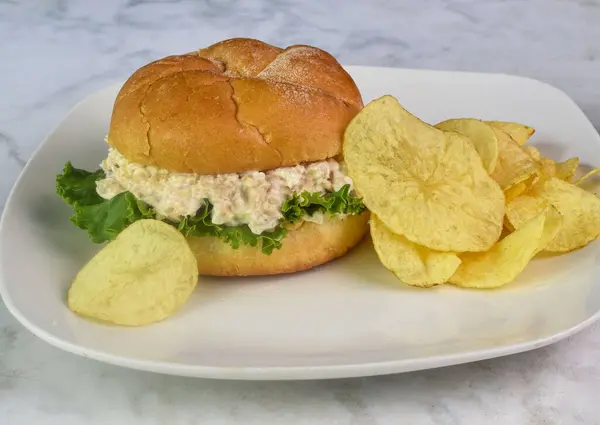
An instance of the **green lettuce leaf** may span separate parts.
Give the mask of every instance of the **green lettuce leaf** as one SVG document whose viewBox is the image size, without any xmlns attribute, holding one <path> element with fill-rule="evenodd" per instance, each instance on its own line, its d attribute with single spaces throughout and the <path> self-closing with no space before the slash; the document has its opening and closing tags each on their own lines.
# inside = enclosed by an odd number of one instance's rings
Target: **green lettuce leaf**
<svg viewBox="0 0 600 425">
<path fill-rule="evenodd" d="M 294 194 L 292 197 L 285 201 L 282 207 L 282 211 L 284 218 L 287 222 L 294 223 L 300 220 L 306 215 L 311 216 L 318 212 L 332 216 L 337 214 L 354 215 L 358 215 L 365 211 L 366 208 L 361 200 L 350 193 L 350 185 L 345 185 L 337 191 L 325 193 L 312 193 L 305 191 L 299 194 Z"/>
<path fill-rule="evenodd" d="M 145 218 L 154 218 L 155 215 L 153 209 L 146 204 L 138 200 L 135 196 L 128 192 L 124 192 L 108 200 L 103 200 L 99 203 L 91 205 L 83 205 L 78 202 L 73 203 L 75 214 L 71 217 L 71 221 L 79 228 L 87 230 L 89 235 L 93 242 L 100 243 L 112 240 L 123 230 L 135 221 Z"/>
<path fill-rule="evenodd" d="M 285 236 L 287 232 L 283 225 L 278 225 L 274 230 L 257 235 L 253 233 L 247 225 L 231 226 L 225 226 L 212 223 L 210 216 L 212 209 L 212 205 L 208 202 L 206 202 L 198 211 L 195 216 L 185 216 L 177 225 L 178 229 L 186 236 L 215 236 L 230 244 L 235 250 L 242 244 L 248 245 L 254 247 L 260 245 L 262 252 L 266 254 L 271 254 L 274 249 L 280 249 L 282 245 L 281 241 Z"/>
<path fill-rule="evenodd" d="M 73 167 L 71 163 L 67 162 L 64 167 L 63 173 L 58 175 L 56 181 L 56 188 L 57 192 L 70 206 L 76 202 L 81 205 L 91 205 L 99 203 L 103 201 L 96 191 L 96 181 L 105 178 L 104 170 L 100 169 L 93 173 Z"/>
<path fill-rule="evenodd" d="M 96 193 L 96 181 L 106 177 L 102 169 L 92 173 L 73 167 L 71 163 L 67 162 L 62 173 L 56 177 L 56 191 L 67 203 L 73 206 L 74 213 L 70 219 L 76 226 L 87 231 L 92 241 L 96 243 L 100 243 L 112 240 L 123 230 L 132 223 L 143 218 L 154 218 L 155 214 L 152 208 L 128 192 L 122 193 L 107 201 Z"/>
<path fill-rule="evenodd" d="M 305 192 L 294 195 L 283 204 L 282 211 L 284 219 L 274 230 L 257 235 L 253 233 L 247 225 L 227 226 L 214 224 L 211 220 L 212 206 L 207 200 L 194 216 L 187 216 L 177 223 L 159 217 L 151 206 L 139 200 L 129 192 L 122 193 L 109 200 L 100 197 L 96 191 L 96 181 L 105 177 L 102 169 L 92 173 L 73 167 L 69 161 L 65 166 L 62 174 L 57 175 L 57 193 L 69 204 L 73 206 L 74 214 L 70 220 L 78 227 L 86 230 L 93 242 L 100 243 L 115 239 L 118 234 L 133 222 L 146 218 L 162 219 L 177 228 L 186 236 L 210 236 L 217 237 L 228 243 L 235 249 L 239 248 L 242 244 L 260 248 L 266 254 L 271 254 L 274 249 L 280 249 L 287 233 L 284 222 L 295 223 L 307 215 L 311 216 L 318 212 L 331 215 L 340 214 L 357 215 L 366 210 L 361 200 L 350 193 L 350 186 L 346 185 L 334 192 L 322 194 Z"/>
</svg>

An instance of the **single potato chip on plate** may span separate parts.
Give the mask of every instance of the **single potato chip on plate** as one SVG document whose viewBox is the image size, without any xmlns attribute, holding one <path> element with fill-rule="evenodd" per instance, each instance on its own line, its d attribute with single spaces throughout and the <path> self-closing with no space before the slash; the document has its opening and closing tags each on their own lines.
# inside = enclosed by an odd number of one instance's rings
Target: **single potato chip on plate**
<svg viewBox="0 0 600 425">
<path fill-rule="evenodd" d="M 538 170 L 539 165 L 512 137 L 502 130 L 492 127 L 498 139 L 499 153 L 498 161 L 493 173 L 491 174 L 493 179 L 499 184 L 502 189 L 505 189 L 528 178 Z"/>
<path fill-rule="evenodd" d="M 132 224 L 119 234 L 117 238 L 102 249 L 85 265 L 77 275 L 68 293 L 68 305 L 71 310 L 80 315 L 120 325 L 141 326 L 162 320 L 171 315 L 187 301 L 195 287 L 198 279 L 198 271 L 195 257 L 182 234 L 173 227 L 161 221 L 153 220 L 141 220 Z"/>
<path fill-rule="evenodd" d="M 349 174 L 367 207 L 393 232 L 404 236 L 410 241 L 434 250 L 459 252 L 487 250 L 497 241 L 502 230 L 505 209 L 503 192 L 483 167 L 481 159 L 470 141 L 457 133 L 441 131 L 423 122 L 404 109 L 393 96 L 384 96 L 368 104 L 349 124 L 344 134 L 344 155 Z"/>
<path fill-rule="evenodd" d="M 445 131 L 454 131 L 468 138 L 473 144 L 480 156 L 485 169 L 491 174 L 495 168 L 498 158 L 498 140 L 493 129 L 482 121 L 470 118 L 465 118 L 461 119 L 452 119 L 441 122 L 435 125 L 436 128 Z"/>
<path fill-rule="evenodd" d="M 572 184 L 556 178 L 551 179 L 535 184 L 528 193 L 515 199 L 507 205 L 507 218 L 515 229 L 519 229 L 526 223 L 550 205 L 554 206 L 563 217 L 563 224 L 561 229 L 554 239 L 544 249 L 553 252 L 567 252 L 584 246 L 595 239 L 600 235 L 600 198 Z"/>
<path fill-rule="evenodd" d="M 498 129 L 502 130 L 508 134 L 520 145 L 524 145 L 535 132 L 534 128 L 521 124 L 512 122 L 496 121 L 485 121 L 485 123 L 489 125 Z"/>
<path fill-rule="evenodd" d="M 486 252 L 478 253 L 467 253 L 460 255 L 461 263 L 456 273 L 450 278 L 450 282 L 462 287 L 475 288 L 495 288 L 511 282 L 518 276 L 537 253 L 544 249 L 547 244 L 556 237 L 561 228 L 562 218 L 558 211 L 553 206 L 549 206 L 539 214 L 527 222 L 519 229 L 508 235 Z"/>
<path fill-rule="evenodd" d="M 382 264 L 403 282 L 409 285 L 421 287 L 429 287 L 447 282 L 460 265 L 460 258 L 455 253 L 435 251 L 413 243 L 403 236 L 395 234 L 390 230 L 378 219 L 376 215 L 372 214 L 370 220 L 371 235 L 376 252 Z"/>
</svg>

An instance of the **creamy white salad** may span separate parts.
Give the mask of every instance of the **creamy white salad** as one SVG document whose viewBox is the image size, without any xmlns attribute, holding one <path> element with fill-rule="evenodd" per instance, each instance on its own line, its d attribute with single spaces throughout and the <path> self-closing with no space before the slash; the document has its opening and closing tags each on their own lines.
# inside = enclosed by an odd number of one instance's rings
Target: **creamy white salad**
<svg viewBox="0 0 600 425">
<path fill-rule="evenodd" d="M 207 199 L 213 206 L 211 218 L 214 224 L 233 226 L 247 224 L 253 233 L 258 234 L 272 230 L 278 225 L 283 216 L 281 211 L 283 203 L 295 193 L 308 192 L 326 192 L 335 191 L 347 184 L 352 185 L 352 180 L 344 173 L 344 164 L 331 159 L 289 167 L 284 167 L 264 172 L 254 171 L 238 174 L 200 175 L 192 173 L 175 173 L 153 166 L 140 165 L 129 161 L 116 150 L 111 148 L 107 158 L 100 164 L 106 175 L 104 179 L 97 181 L 97 193 L 105 199 L 110 199 L 120 193 L 128 191 L 141 200 L 154 207 L 157 213 L 177 222 L 186 215 L 194 215 Z M 308 221 L 321 221 L 323 216 L 304 217 Z"/>
</svg>

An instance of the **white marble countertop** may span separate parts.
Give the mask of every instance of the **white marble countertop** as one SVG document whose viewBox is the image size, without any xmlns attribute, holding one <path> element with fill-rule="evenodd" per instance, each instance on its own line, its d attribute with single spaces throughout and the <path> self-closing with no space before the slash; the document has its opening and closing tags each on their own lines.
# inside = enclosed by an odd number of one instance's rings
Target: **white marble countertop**
<svg viewBox="0 0 600 425">
<path fill-rule="evenodd" d="M 600 0 L 434 0 L 426 2 L 391 0 L 363 1 L 354 6 L 346 0 L 150 1 L 0 0 L 0 209 L 18 173 L 44 136 L 76 102 L 98 88 L 127 76 L 140 65 L 167 54 L 188 51 L 231 36 L 250 36 L 281 45 L 300 43 L 319 45 L 337 56 L 342 63 L 511 73 L 537 78 L 558 86 L 573 97 L 599 129 L 600 123 Z M 466 365 L 386 377 L 318 382 L 222 382 L 157 375 L 118 368 L 62 352 L 35 338 L 12 318 L 0 302 L 0 423 L 9 425 L 90 424 L 229 424 L 342 424 L 346 425 L 428 424 L 600 424 L 600 326 L 594 326 L 565 341 L 537 351 Z"/>
</svg>

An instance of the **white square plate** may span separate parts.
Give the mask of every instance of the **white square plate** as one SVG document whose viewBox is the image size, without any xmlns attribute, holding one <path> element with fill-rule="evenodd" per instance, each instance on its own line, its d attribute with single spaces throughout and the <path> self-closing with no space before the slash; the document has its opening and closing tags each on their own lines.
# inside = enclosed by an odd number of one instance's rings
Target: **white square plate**
<svg viewBox="0 0 600 425">
<path fill-rule="evenodd" d="M 303 379 L 359 376 L 402 372 L 479 360 L 536 348 L 565 338 L 599 318 L 600 302 L 599 243 L 557 258 L 536 258 L 515 282 L 497 290 L 475 291 L 443 286 L 425 290 L 402 285 L 380 265 L 368 240 L 341 260 L 311 271 L 282 277 L 226 279 L 202 279 L 197 291 L 180 312 L 162 323 L 142 328 L 123 328 L 92 323 L 71 313 L 65 305 L 66 290 L 77 271 L 98 248 L 69 222 L 70 209 L 55 193 L 55 177 L 68 159 L 77 167 L 95 170 L 108 151 L 104 141 L 118 84 L 88 97 L 74 109 L 40 147 L 22 173 L 5 208 L 0 234 L 0 291 L 11 313 L 31 331 L 53 345 L 77 354 L 128 367 L 171 374 L 218 378 L 257 379 Z M 348 67 L 367 101 L 388 93 L 396 96 L 405 107 L 429 123 L 460 116 L 524 122 L 538 129 L 532 141 L 543 153 L 562 160 L 575 155 L 587 161 L 600 163 L 600 137 L 579 108 L 562 92 L 541 82 L 510 76 L 362 67 Z"/>
</svg>

